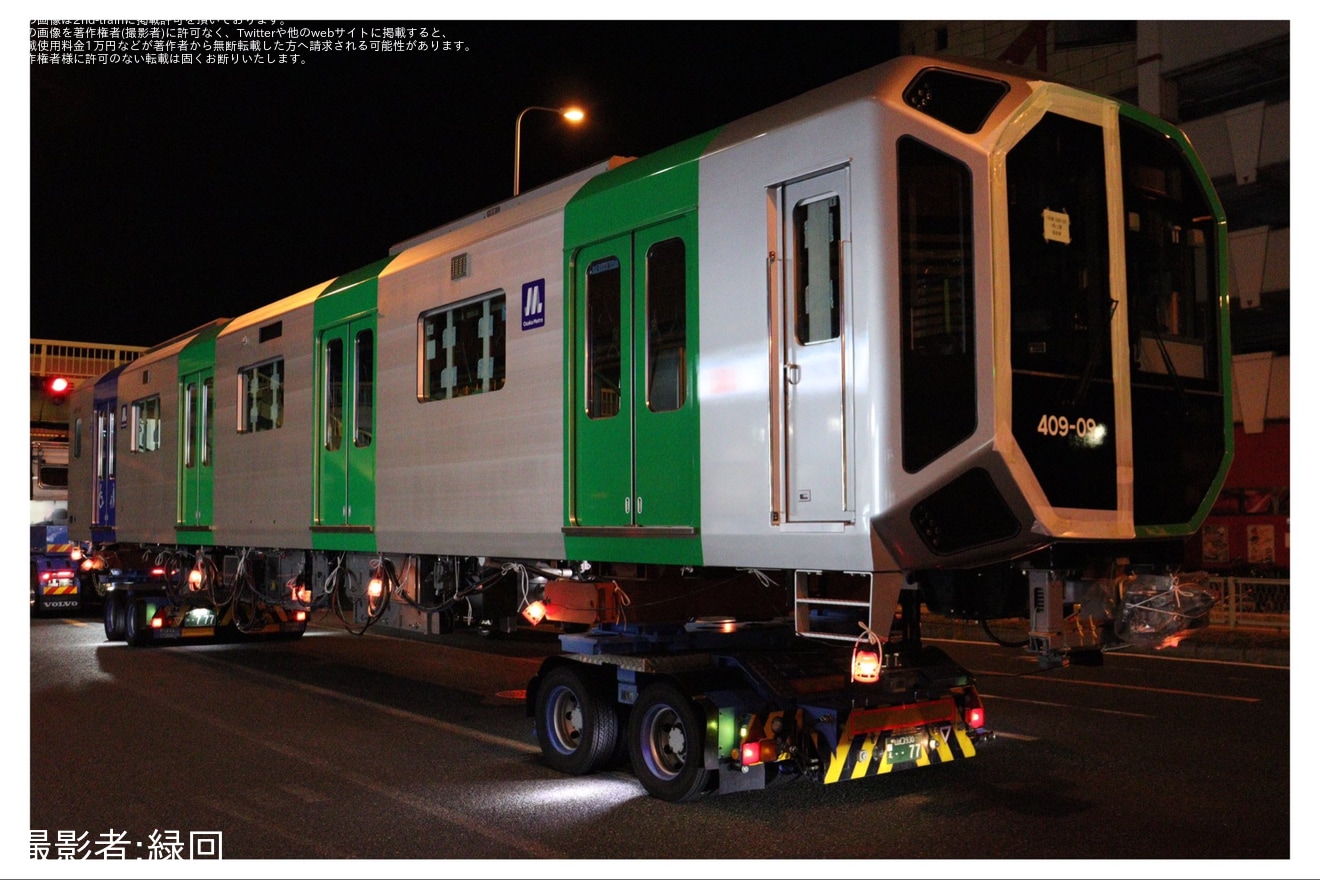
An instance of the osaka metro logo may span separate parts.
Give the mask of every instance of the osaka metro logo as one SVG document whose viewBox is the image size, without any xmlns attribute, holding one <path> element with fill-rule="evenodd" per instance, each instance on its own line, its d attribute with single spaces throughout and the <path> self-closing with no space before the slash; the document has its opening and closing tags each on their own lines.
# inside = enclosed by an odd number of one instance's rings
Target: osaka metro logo
<svg viewBox="0 0 1320 880">
<path fill-rule="evenodd" d="M 545 325 L 545 279 L 538 280 L 526 283 L 522 286 L 522 298 L 521 329 L 525 331 L 541 327 Z"/>
</svg>

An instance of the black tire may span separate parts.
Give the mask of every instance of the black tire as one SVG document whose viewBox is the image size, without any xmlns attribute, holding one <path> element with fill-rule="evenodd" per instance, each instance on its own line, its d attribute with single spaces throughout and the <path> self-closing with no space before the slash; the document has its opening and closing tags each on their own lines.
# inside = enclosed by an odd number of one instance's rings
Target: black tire
<svg viewBox="0 0 1320 880">
<path fill-rule="evenodd" d="M 633 769 L 642 784 L 652 796 L 671 802 L 685 802 L 699 799 L 710 786 L 714 774 L 704 766 L 704 749 L 705 721 L 695 704 L 675 686 L 665 681 L 646 687 L 632 709 L 628 740 Z"/>
<path fill-rule="evenodd" d="M 106 597 L 105 602 L 104 616 L 105 633 L 107 641 L 123 641 L 126 637 L 126 615 L 125 603 L 123 594 L 111 591 Z"/>
<path fill-rule="evenodd" d="M 148 643 L 150 636 L 150 631 L 146 616 L 146 602 L 141 599 L 135 599 L 127 602 L 125 628 L 125 639 L 129 645 L 137 647 Z"/>
<path fill-rule="evenodd" d="M 550 670 L 541 680 L 536 697 L 537 737 L 546 763 L 555 770 L 572 775 L 588 774 L 604 766 L 614 754 L 618 736 L 618 718 L 612 697 L 592 677 L 573 667 L 560 665 Z"/>
</svg>

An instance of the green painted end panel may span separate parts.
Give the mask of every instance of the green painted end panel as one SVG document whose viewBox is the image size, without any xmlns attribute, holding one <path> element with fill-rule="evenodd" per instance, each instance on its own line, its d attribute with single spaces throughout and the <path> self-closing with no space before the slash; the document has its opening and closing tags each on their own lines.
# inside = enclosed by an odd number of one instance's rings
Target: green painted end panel
<svg viewBox="0 0 1320 880">
<path fill-rule="evenodd" d="M 697 208 L 698 190 L 698 159 L 718 133 L 718 129 L 689 139 L 651 155 L 637 159 L 590 180 L 572 197 L 565 208 L 565 251 L 569 256 L 583 245 L 645 226 L 670 216 Z"/>
<path fill-rule="evenodd" d="M 230 319 L 221 319 L 199 330 L 178 354 L 179 398 L 179 425 L 185 424 L 182 409 L 188 403 L 183 389 L 189 382 L 207 386 L 204 421 L 197 426 L 198 433 L 186 439 L 180 429 L 176 481 L 176 543 L 186 546 L 212 546 L 215 541 L 209 528 L 213 523 L 214 479 L 214 463 L 209 457 L 214 454 L 214 438 L 216 414 L 214 406 L 216 340 L 220 331 L 229 323 Z M 183 447 L 186 441 L 196 444 L 200 456 L 195 467 L 184 467 Z M 207 436 L 200 436 L 204 424 Z M 206 454 L 200 453 L 205 446 Z"/>
<path fill-rule="evenodd" d="M 330 532 L 312 531 L 312 546 L 313 550 L 330 551 L 361 552 L 373 552 L 377 551 L 376 538 L 375 532 Z"/>
<path fill-rule="evenodd" d="M 203 328 L 180 351 L 178 357 L 178 372 L 180 376 L 214 368 L 215 362 L 216 339 L 220 331 L 229 323 L 230 319 L 225 319 L 213 323 Z"/>
<path fill-rule="evenodd" d="M 631 563 L 699 566 L 704 564 L 700 536 L 678 538 L 584 537 L 565 536 L 566 555 L 570 559 L 586 559 L 601 562 L 626 562 Z"/>
<path fill-rule="evenodd" d="M 1217 473 L 1205 498 L 1188 524 L 1137 525 L 1135 534 L 1140 538 L 1187 536 L 1198 530 L 1208 515 L 1223 486 L 1231 465 L 1235 449 L 1233 421 L 1232 384 L 1227 227 L 1226 216 L 1213 184 L 1184 133 L 1174 125 L 1135 106 L 1119 103 L 1121 114 L 1170 138 L 1186 157 L 1208 199 L 1215 220 L 1217 257 L 1219 280 L 1218 305 L 1220 350 L 1220 370 L 1223 407 L 1224 454 Z"/>
<path fill-rule="evenodd" d="M 314 303 L 314 324 L 317 331 L 376 308 L 377 294 L 377 277 L 394 258 L 389 257 L 339 277 L 324 290 Z"/>
<path fill-rule="evenodd" d="M 699 199 L 699 160 L 719 130 L 693 138 L 592 179 L 577 192 L 565 207 L 565 328 L 565 363 L 563 521 L 566 526 L 581 526 L 574 509 L 579 467 L 596 470 L 621 455 L 630 466 L 636 454 L 633 483 L 639 495 L 653 500 L 646 518 L 623 510 L 623 499 L 630 492 L 626 482 L 610 498 L 625 520 L 592 522 L 586 525 L 689 526 L 699 529 L 699 422 L 696 379 L 698 299 L 697 211 Z M 617 450 L 602 442 L 580 450 L 577 432 L 586 422 L 580 417 L 586 388 L 580 362 L 585 330 L 582 297 L 587 262 L 611 255 L 621 260 L 623 288 L 623 344 L 633 352 L 622 357 L 623 375 L 634 374 L 633 392 L 623 396 L 623 427 L 630 429 L 617 442 Z M 668 412 L 657 418 L 647 411 L 644 396 L 635 392 L 645 384 L 645 320 L 630 309 L 644 308 L 645 253 L 651 243 L 670 236 L 679 236 L 687 243 L 688 379 L 691 397 L 681 412 Z M 642 563 L 702 565 L 702 548 L 699 534 L 691 537 L 565 537 L 566 551 L 570 558 Z M 682 475 L 669 474 L 692 487 L 680 493 L 691 500 L 691 510 L 681 514 L 661 511 L 663 490 L 652 483 L 665 478 L 656 465 L 668 456 L 678 462 L 690 459 Z M 663 520 L 647 523 L 653 514 Z"/>
<path fill-rule="evenodd" d="M 337 278 L 320 294 L 313 307 L 315 350 L 313 424 L 313 454 L 311 527 L 326 527 L 313 532 L 313 549 L 368 551 L 375 550 L 374 524 L 376 505 L 376 415 L 378 360 L 376 312 L 379 274 L 393 260 L 391 256 Z M 327 414 L 327 374 L 334 362 L 334 410 Z M 359 370 L 359 354 L 367 354 L 365 371 Z M 359 384 L 363 379 L 371 384 L 364 393 Z M 329 350 L 337 354 L 327 361 Z"/>
</svg>

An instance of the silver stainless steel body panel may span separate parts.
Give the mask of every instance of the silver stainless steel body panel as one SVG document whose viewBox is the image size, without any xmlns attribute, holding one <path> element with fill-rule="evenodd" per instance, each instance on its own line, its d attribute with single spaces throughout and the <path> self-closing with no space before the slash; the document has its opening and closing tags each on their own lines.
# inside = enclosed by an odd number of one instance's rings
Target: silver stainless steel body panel
<svg viewBox="0 0 1320 880">
<path fill-rule="evenodd" d="M 328 281 L 233 320 L 216 339 L 216 408 L 215 453 L 217 472 L 214 488 L 214 541 L 221 546 L 310 547 L 312 473 L 313 369 L 313 306 L 318 295 L 329 285 Z M 240 370 L 278 358 L 284 359 L 283 422 L 279 428 L 240 434 L 237 429 L 241 401 Z M 280 336 L 260 342 L 260 329 L 281 321 Z"/>
<path fill-rule="evenodd" d="M 134 403 L 156 395 L 160 398 L 161 428 L 159 448 L 149 451 L 129 452 L 128 429 L 119 431 L 123 435 L 118 444 L 118 483 L 116 509 L 116 536 L 119 541 L 137 543 L 174 543 L 177 517 L 177 468 L 179 452 L 179 389 L 178 354 L 196 335 L 190 333 L 143 355 L 120 374 L 118 385 L 118 401 L 131 409 Z"/>
<path fill-rule="evenodd" d="M 452 228 L 402 250 L 379 278 L 378 369 L 377 547 L 386 552 L 422 552 L 559 559 L 565 554 L 562 532 L 563 443 L 562 434 L 563 355 L 563 206 L 586 178 L 582 175 L 506 204 L 493 217 Z M 419 316 L 434 309 L 478 298 L 502 290 L 506 305 L 506 379 L 502 389 L 453 399 L 418 401 Z M 522 285 L 543 279 L 545 326 L 521 330 Z M 451 280 L 451 258 L 465 254 L 470 273 Z"/>
</svg>

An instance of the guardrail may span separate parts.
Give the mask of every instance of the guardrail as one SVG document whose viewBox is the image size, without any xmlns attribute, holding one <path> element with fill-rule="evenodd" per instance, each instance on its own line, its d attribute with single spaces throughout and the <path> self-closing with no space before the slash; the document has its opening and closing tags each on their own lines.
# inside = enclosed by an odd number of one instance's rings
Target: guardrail
<svg viewBox="0 0 1320 880">
<path fill-rule="evenodd" d="M 1237 577 L 1211 578 L 1207 582 L 1207 588 L 1214 592 L 1218 601 L 1211 612 L 1211 623 L 1232 628 L 1240 626 L 1267 627 L 1288 630 L 1290 626 L 1290 579 Z"/>
</svg>

